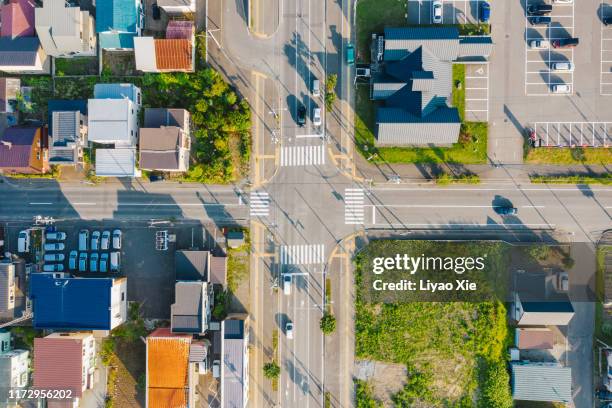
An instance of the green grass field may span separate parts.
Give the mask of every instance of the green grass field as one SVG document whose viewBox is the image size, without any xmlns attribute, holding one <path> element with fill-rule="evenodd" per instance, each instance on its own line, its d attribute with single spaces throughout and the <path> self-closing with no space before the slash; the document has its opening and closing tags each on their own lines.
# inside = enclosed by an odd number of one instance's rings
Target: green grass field
<svg viewBox="0 0 612 408">
<path fill-rule="evenodd" d="M 607 165 L 612 164 L 612 148 L 576 148 L 572 149 L 566 148 L 537 148 L 528 150 L 525 159 L 525 163 L 532 164 L 553 164 L 568 165 L 579 164 L 602 165 Z"/>
<path fill-rule="evenodd" d="M 357 43 L 358 59 L 366 61 L 370 61 L 369 49 L 372 33 L 382 33 L 385 27 L 398 27 L 407 25 L 406 13 L 407 13 L 407 0 L 359 0 L 357 3 L 356 21 L 357 31 Z"/>
</svg>

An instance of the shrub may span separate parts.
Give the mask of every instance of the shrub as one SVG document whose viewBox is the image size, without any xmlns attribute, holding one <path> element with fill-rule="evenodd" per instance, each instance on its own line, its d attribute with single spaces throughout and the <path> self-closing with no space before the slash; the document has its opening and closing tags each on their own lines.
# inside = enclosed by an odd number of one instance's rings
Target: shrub
<svg viewBox="0 0 612 408">
<path fill-rule="evenodd" d="M 101 346 L 99 353 L 102 362 L 105 366 L 109 366 L 111 364 L 116 345 L 116 340 L 112 337 L 107 337 L 102 341 Z"/>
<path fill-rule="evenodd" d="M 327 312 L 326 311 L 320 321 L 320 327 L 323 333 L 327 335 L 328 334 L 330 334 L 334 332 L 336 328 L 336 319 L 331 313 Z"/>
<path fill-rule="evenodd" d="M 509 387 L 510 379 L 503 360 L 497 360 L 499 361 L 485 363 L 487 366 L 484 375 L 484 379 L 481 390 L 481 397 L 479 403 L 480 407 L 513 408 L 513 402 Z"/>
<path fill-rule="evenodd" d="M 267 363 L 263 366 L 264 376 L 269 379 L 273 380 L 278 378 L 280 374 L 280 368 L 276 362 L 272 361 Z"/>
</svg>

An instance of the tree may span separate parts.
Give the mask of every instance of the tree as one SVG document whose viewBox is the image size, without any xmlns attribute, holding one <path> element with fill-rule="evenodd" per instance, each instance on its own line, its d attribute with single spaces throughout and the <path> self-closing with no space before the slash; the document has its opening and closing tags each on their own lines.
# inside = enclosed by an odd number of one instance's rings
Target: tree
<svg viewBox="0 0 612 408">
<path fill-rule="evenodd" d="M 325 89 L 325 102 L 327 110 L 331 110 L 336 97 L 335 89 L 337 84 L 337 74 L 331 74 L 327 76 Z"/>
<path fill-rule="evenodd" d="M 320 327 L 323 333 L 327 335 L 328 334 L 330 334 L 334 332 L 336 328 L 336 319 L 331 313 L 327 312 L 326 311 L 320 321 Z"/>
<path fill-rule="evenodd" d="M 276 362 L 272 361 L 267 363 L 263 366 L 264 376 L 270 380 L 279 378 L 280 373 L 280 368 Z"/>
</svg>

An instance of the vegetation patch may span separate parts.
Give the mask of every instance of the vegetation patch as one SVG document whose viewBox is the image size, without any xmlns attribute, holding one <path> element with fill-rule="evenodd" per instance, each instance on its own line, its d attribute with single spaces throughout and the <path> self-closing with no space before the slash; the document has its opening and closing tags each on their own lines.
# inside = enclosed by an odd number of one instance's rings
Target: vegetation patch
<svg viewBox="0 0 612 408">
<path fill-rule="evenodd" d="M 470 174 L 452 175 L 447 173 L 443 173 L 439 175 L 435 178 L 436 184 L 442 185 L 459 184 L 480 184 L 480 177 L 476 174 Z"/>
<path fill-rule="evenodd" d="M 370 384 L 365 381 L 355 379 L 356 395 L 356 402 L 357 408 L 382 408 L 383 404 L 374 397 L 372 388 Z"/>
<path fill-rule="evenodd" d="M 465 65 L 461 64 L 453 64 L 452 67 L 453 87 L 452 92 L 452 100 L 453 106 L 458 109 L 461 120 L 464 121 L 465 117 Z"/>
<path fill-rule="evenodd" d="M 235 248 L 228 248 L 227 251 L 228 260 L 227 271 L 227 283 L 229 291 L 233 293 L 237 291 L 238 287 L 244 280 L 248 278 L 249 272 L 250 242 L 248 230 L 242 230 L 244 234 L 244 243 L 241 247 Z"/>
<path fill-rule="evenodd" d="M 612 185 L 612 174 L 608 173 L 602 173 L 604 174 L 584 175 L 530 175 L 530 179 L 532 183 L 543 184 L 593 184 Z"/>
<path fill-rule="evenodd" d="M 356 8 L 357 46 L 357 58 L 365 62 L 370 62 L 370 54 L 369 50 L 372 33 L 382 33 L 385 27 L 399 27 L 408 25 L 406 17 L 407 11 L 407 0 L 358 0 Z"/>
<path fill-rule="evenodd" d="M 571 165 L 589 164 L 590 165 L 609 165 L 612 161 L 612 148 L 526 148 L 525 162 L 529 164 L 548 164 Z"/>
<path fill-rule="evenodd" d="M 54 58 L 55 70 L 55 76 L 88 75 L 97 75 L 99 67 L 98 58 L 94 55 L 89 57 L 58 58 Z"/>
</svg>

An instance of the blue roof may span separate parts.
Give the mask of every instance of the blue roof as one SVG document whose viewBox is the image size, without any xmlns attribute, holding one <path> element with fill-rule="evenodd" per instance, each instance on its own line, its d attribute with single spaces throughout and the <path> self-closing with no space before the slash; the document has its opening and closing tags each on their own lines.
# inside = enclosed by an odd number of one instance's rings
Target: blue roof
<svg viewBox="0 0 612 408">
<path fill-rule="evenodd" d="M 139 8 L 135 0 L 97 0 L 96 5 L 96 32 L 99 33 L 109 31 L 131 32 L 135 34 L 137 27 L 137 23 L 139 16 Z"/>
<path fill-rule="evenodd" d="M 459 31 L 457 27 L 407 27 L 405 28 L 384 28 L 384 35 L 386 40 L 426 40 L 449 39 L 459 39 Z"/>
<path fill-rule="evenodd" d="M 123 99 L 127 97 L 134 103 L 138 103 L 137 98 L 139 92 L 139 88 L 132 84 L 119 84 L 102 83 L 94 85 L 94 98 L 99 99 Z"/>
<path fill-rule="evenodd" d="M 89 330 L 111 330 L 111 290 L 113 283 L 113 278 L 54 278 L 52 273 L 33 273 L 30 278 L 30 294 L 33 304 L 33 326 L 38 329 Z"/>
<path fill-rule="evenodd" d="M 48 101 L 48 124 L 49 129 L 52 129 L 52 112 L 65 111 L 71 112 L 78 111 L 85 116 L 87 113 L 87 100 L 66 100 L 52 99 Z"/>
<path fill-rule="evenodd" d="M 136 35 L 136 33 L 120 33 L 106 32 L 99 34 L 99 44 L 102 49 L 134 49 L 134 38 Z"/>
</svg>

